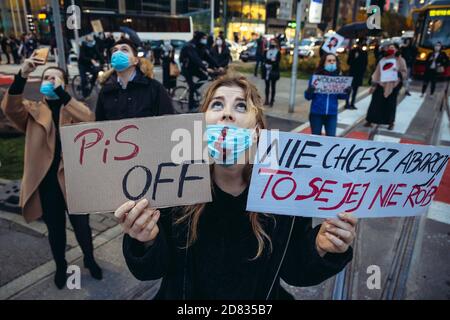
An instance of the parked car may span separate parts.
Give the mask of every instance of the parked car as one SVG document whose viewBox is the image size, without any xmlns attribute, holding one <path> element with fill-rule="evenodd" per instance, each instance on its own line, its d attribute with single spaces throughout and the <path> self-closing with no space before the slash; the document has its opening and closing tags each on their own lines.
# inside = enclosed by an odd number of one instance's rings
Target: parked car
<svg viewBox="0 0 450 320">
<path fill-rule="evenodd" d="M 323 43 L 323 40 L 318 39 L 314 38 L 306 38 L 301 40 L 299 44 L 298 53 L 299 57 L 307 58 L 312 56 L 319 55 L 319 50 Z M 293 40 L 290 44 L 290 54 L 293 55 L 294 47 L 294 45 Z"/>
<path fill-rule="evenodd" d="M 231 56 L 233 61 L 239 60 L 241 52 L 243 51 L 243 47 L 239 44 L 233 41 L 226 40 L 227 45 L 230 51 Z"/>
<path fill-rule="evenodd" d="M 243 50 L 240 54 L 240 60 L 244 61 L 242 62 L 252 61 L 256 61 L 256 52 L 257 46 L 256 41 L 252 41 L 247 44 L 243 46 Z"/>
</svg>

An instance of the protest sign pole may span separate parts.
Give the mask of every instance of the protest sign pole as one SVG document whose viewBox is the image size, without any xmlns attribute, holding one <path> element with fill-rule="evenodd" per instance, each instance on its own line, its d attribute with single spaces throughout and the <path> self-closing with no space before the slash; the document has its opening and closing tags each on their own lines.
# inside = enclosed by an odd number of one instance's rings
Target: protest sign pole
<svg viewBox="0 0 450 320">
<path fill-rule="evenodd" d="M 210 33 L 213 37 L 214 35 L 214 18 L 215 4 L 215 0 L 211 0 L 211 11 L 210 28 Z"/>
<path fill-rule="evenodd" d="M 291 76 L 291 83 L 289 103 L 289 113 L 293 113 L 295 105 L 296 87 L 298 60 L 298 51 L 300 31 L 301 17 L 301 0 L 297 1 L 296 20 L 296 28 L 294 42 L 294 49 L 292 69 Z"/>
</svg>

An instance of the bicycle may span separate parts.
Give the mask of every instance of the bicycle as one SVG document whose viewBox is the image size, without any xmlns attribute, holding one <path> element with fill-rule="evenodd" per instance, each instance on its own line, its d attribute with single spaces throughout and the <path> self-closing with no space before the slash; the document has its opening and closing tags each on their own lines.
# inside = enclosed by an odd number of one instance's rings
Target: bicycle
<svg viewBox="0 0 450 320">
<path fill-rule="evenodd" d="M 104 67 L 100 67 L 99 66 L 98 71 L 99 69 L 97 78 L 95 82 L 92 81 L 94 76 L 90 71 L 86 72 L 87 86 L 88 95 L 85 98 L 83 95 L 83 89 L 80 75 L 77 75 L 72 78 L 72 84 L 71 82 L 72 90 L 76 99 L 82 101 L 88 99 L 91 95 L 94 90 L 96 94 L 98 94 L 101 88 L 101 84 L 99 82 L 99 77 L 102 72 L 104 72 Z"/>
<path fill-rule="evenodd" d="M 194 99 L 196 107 L 192 109 L 189 109 L 189 94 L 190 92 L 188 84 L 187 86 L 187 81 L 184 76 L 179 80 L 185 84 L 175 87 L 171 92 L 171 94 L 174 110 L 177 114 L 190 113 L 194 113 L 199 111 L 203 88 L 205 84 L 216 79 L 219 76 L 223 74 L 223 72 L 215 71 L 208 74 L 208 78 L 204 80 L 200 80 L 194 83 L 196 88 L 194 95 Z"/>
</svg>

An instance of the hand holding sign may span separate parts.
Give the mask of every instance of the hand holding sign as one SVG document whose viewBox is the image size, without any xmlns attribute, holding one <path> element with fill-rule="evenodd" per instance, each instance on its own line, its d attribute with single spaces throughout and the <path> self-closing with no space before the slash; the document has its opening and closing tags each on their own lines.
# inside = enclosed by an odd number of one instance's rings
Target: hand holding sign
<svg viewBox="0 0 450 320">
<path fill-rule="evenodd" d="M 319 254 L 322 258 L 327 253 L 342 253 L 346 252 L 353 241 L 356 234 L 355 226 L 356 228 L 357 219 L 349 214 L 342 213 L 338 215 L 340 219 L 327 219 L 322 224 L 316 238 L 316 247 Z"/>
<path fill-rule="evenodd" d="M 114 213 L 122 227 L 124 232 L 133 238 L 141 242 L 146 242 L 153 241 L 159 233 L 159 228 L 157 224 L 161 213 L 157 210 L 152 209 L 148 207 L 148 200 L 144 199 L 136 203 L 132 201 L 127 202 L 120 206 Z"/>
</svg>

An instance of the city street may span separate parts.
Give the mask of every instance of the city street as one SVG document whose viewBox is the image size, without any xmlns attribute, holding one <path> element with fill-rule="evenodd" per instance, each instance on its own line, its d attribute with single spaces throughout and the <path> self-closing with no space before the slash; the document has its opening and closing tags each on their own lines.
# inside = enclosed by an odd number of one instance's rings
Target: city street
<svg viewBox="0 0 450 320">
<path fill-rule="evenodd" d="M 301 288 L 283 285 L 299 299 L 358 299 L 370 300 L 385 299 L 450 299 L 450 258 L 448 254 L 450 247 L 450 167 L 447 167 L 438 192 L 427 214 L 421 217 L 403 218 L 363 219 L 359 222 L 353 260 L 339 280 L 335 276 L 318 286 Z M 104 272 L 104 278 L 100 281 L 92 279 L 83 267 L 81 250 L 77 244 L 71 225 L 67 222 L 67 260 L 70 265 L 78 265 L 82 270 L 81 289 L 56 289 L 53 282 L 55 269 L 47 239 L 47 232 L 44 222 L 38 221 L 27 224 L 19 214 L 3 208 L 0 212 L 0 260 L 2 264 L 0 271 L 0 299 L 149 299 L 157 292 L 159 281 L 140 282 L 133 277 L 126 266 L 122 253 L 122 231 L 112 214 L 91 215 L 90 220 L 93 231 L 95 255 Z M 381 125 L 369 128 L 363 126 L 365 117 L 371 98 L 366 87 L 360 88 L 356 104 L 357 110 L 344 110 L 342 100 L 340 106 L 337 135 L 348 138 L 414 144 L 430 144 L 450 146 L 449 114 L 440 110 L 446 98 L 447 108 L 450 101 L 444 92 L 446 83 L 439 82 L 434 96 L 420 97 L 421 82 L 417 80 L 412 83 L 411 96 L 405 96 L 403 89 L 399 97 L 395 126 L 392 131 Z M 308 121 L 309 103 L 302 97 L 307 84 L 306 80 L 298 80 L 295 113 L 288 113 L 290 78 L 280 78 L 274 108 L 266 108 L 267 122 L 270 129 L 307 133 L 311 132 Z M 39 99 L 40 76 L 42 72 L 42 67 L 32 74 L 24 94 L 28 99 Z M 0 68 L 0 89 L 6 89 L 12 81 L 12 75 L 18 71 L 19 66 L 2 66 Z M 381 289 L 369 289 L 366 282 L 369 275 L 368 266 L 379 266 L 381 273 Z M 265 89 L 263 80 L 247 74 L 248 78 L 257 86 L 260 93 Z M 91 109 L 95 110 L 96 96 L 85 101 Z M 5 192 L 4 187 L 11 182 L 3 178 L 0 182 L 0 192 Z M 161 81 L 161 68 L 155 67 L 155 78 Z M 76 65 L 69 68 L 71 75 L 77 74 Z"/>
<path fill-rule="evenodd" d="M 86 314 L 92 306 L 72 309 L 72 304 L 101 304 L 101 318 L 108 311 L 129 313 L 128 305 L 135 299 L 166 319 L 236 318 L 287 319 L 304 315 L 305 306 L 331 317 L 354 314 L 354 305 L 364 303 L 363 312 L 379 311 L 382 318 L 398 300 L 402 311 L 422 308 L 422 300 L 450 301 L 450 0 L 66 0 L 0 0 L 0 302 L 11 305 L 17 317 L 23 311 L 35 314 L 42 304 L 48 314 L 59 300 L 64 300 L 63 312 Z M 373 308 L 374 301 L 382 301 L 380 308 Z"/>
</svg>

